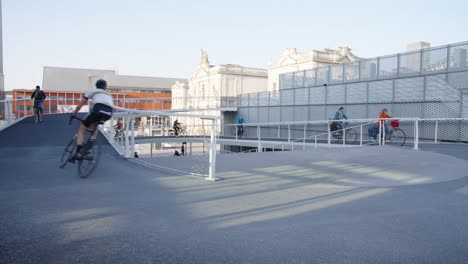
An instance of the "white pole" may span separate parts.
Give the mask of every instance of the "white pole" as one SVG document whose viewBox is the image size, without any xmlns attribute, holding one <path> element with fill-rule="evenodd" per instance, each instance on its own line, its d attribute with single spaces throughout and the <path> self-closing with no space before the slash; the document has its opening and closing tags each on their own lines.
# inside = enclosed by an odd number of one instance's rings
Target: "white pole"
<svg viewBox="0 0 468 264">
<path fill-rule="evenodd" d="M 126 117 L 125 134 L 125 152 L 125 156 L 126 158 L 130 158 L 129 140 L 129 135 L 130 119 L 130 114 L 129 112 L 127 117 Z"/>
<path fill-rule="evenodd" d="M 317 136 L 314 136 L 314 140 L 315 142 L 314 147 L 316 151 L 317 149 Z"/>
<path fill-rule="evenodd" d="M 418 150 L 419 136 L 418 120 L 417 118 L 415 121 L 415 135 L 414 146 L 414 150 Z"/>
<path fill-rule="evenodd" d="M 331 131 L 330 126 L 331 125 L 327 124 L 328 136 L 328 147 L 330 150 L 331 146 Z"/>
<path fill-rule="evenodd" d="M 307 150 L 306 149 L 306 128 L 307 124 L 304 124 L 304 133 L 303 137 L 304 135 L 303 140 L 303 151 Z"/>
<path fill-rule="evenodd" d="M 379 121 L 379 126 L 378 141 L 378 145 L 381 146 L 382 129 L 382 122 Z"/>
<path fill-rule="evenodd" d="M 278 140 L 280 137 L 280 126 L 282 125 L 278 125 Z"/>
<path fill-rule="evenodd" d="M 386 133 L 385 125 L 385 121 L 383 121 L 382 130 L 383 130 L 382 133 L 383 134 L 382 143 L 383 147 L 385 145 Z"/>
<path fill-rule="evenodd" d="M 288 142 L 290 142 L 291 135 L 290 131 L 291 132 L 290 124 L 288 124 Z"/>
<path fill-rule="evenodd" d="M 362 146 L 363 134 L 363 125 L 361 125 L 360 128 L 360 146 Z"/>
<path fill-rule="evenodd" d="M 134 126 L 135 120 L 133 116 L 131 118 L 131 145 L 130 158 L 135 157 L 133 156 L 135 145 L 135 134 L 134 132 L 135 128 Z"/>
<path fill-rule="evenodd" d="M 434 143 L 437 143 L 438 131 L 438 120 L 436 120 L 435 130 L 435 134 Z"/>
<path fill-rule="evenodd" d="M 212 119 L 212 125 L 210 141 L 210 145 L 209 162 L 209 174 L 208 178 L 205 179 L 207 180 L 214 181 L 219 180 L 215 177 L 216 161 L 216 140 L 215 133 L 216 123 L 216 119 Z"/>
<path fill-rule="evenodd" d="M 259 142 L 260 140 L 260 127 L 261 126 L 257 125 L 257 136 Z"/>
<path fill-rule="evenodd" d="M 11 117 L 10 106 L 10 102 L 11 101 L 7 100 L 5 102 L 5 111 L 7 115 L 7 124 L 11 123 Z"/>
<path fill-rule="evenodd" d="M 24 113 L 23 117 L 26 117 L 27 116 L 27 112 L 26 99 L 23 99 L 23 115 Z"/>
<path fill-rule="evenodd" d="M 343 131 L 342 140 L 343 141 L 342 144 L 345 145 L 345 142 L 346 134 L 344 126 L 344 122 L 342 122 L 343 127 Z"/>
</svg>

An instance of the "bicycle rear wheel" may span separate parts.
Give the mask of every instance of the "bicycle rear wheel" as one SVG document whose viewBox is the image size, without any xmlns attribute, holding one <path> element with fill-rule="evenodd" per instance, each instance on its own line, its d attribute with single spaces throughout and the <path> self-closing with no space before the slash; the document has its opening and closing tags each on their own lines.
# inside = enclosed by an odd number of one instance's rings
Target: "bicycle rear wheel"
<svg viewBox="0 0 468 264">
<path fill-rule="evenodd" d="M 34 122 L 37 123 L 38 123 L 39 119 L 39 112 L 37 108 L 35 108 L 34 113 Z"/>
<path fill-rule="evenodd" d="M 345 136 L 345 144 L 355 144 L 357 140 L 357 135 L 356 131 L 353 130 L 355 129 L 346 129 Z"/>
<path fill-rule="evenodd" d="M 389 138 L 389 142 L 390 142 L 393 144 L 397 144 L 401 146 L 402 146 L 405 144 L 406 140 L 406 136 L 405 132 L 401 129 L 400 128 L 396 128 L 391 134 Z"/>
<path fill-rule="evenodd" d="M 75 141 L 76 139 L 76 137 L 77 136 L 73 137 L 65 147 L 61 159 L 60 164 L 60 168 L 64 168 L 67 163 L 74 153 L 76 145 Z"/>
<path fill-rule="evenodd" d="M 86 178 L 93 172 L 97 165 L 99 157 L 100 152 L 100 148 L 96 141 L 93 145 L 89 150 L 84 149 L 85 152 L 81 160 L 78 161 L 78 173 L 81 178 Z"/>
</svg>

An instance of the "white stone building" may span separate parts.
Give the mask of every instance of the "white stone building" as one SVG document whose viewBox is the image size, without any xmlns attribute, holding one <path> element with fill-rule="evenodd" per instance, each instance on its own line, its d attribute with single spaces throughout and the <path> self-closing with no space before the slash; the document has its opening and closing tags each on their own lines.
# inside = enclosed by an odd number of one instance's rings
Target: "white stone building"
<svg viewBox="0 0 468 264">
<path fill-rule="evenodd" d="M 172 110 L 191 110 L 190 114 L 211 115 L 221 116 L 223 113 L 213 108 L 231 108 L 236 106 L 237 95 L 244 93 L 267 92 L 268 73 L 266 69 L 252 68 L 230 64 L 213 66 L 209 64 L 208 56 L 206 52 L 202 50 L 201 56 L 201 60 L 187 82 L 179 81 L 172 86 Z M 181 118 L 178 120 L 184 122 L 190 133 L 199 133 L 203 131 L 209 131 L 209 129 L 203 120 Z M 223 115 L 225 119 L 223 123 L 231 123 L 235 122 L 235 113 L 231 112 Z"/>
<path fill-rule="evenodd" d="M 299 52 L 294 48 L 289 48 L 284 51 L 279 58 L 276 59 L 271 62 L 268 68 L 268 91 L 279 91 L 279 78 L 280 74 L 293 72 L 303 70 L 307 70 L 331 64 L 337 64 L 356 61 L 361 59 L 352 53 L 350 48 L 346 47 L 340 47 L 335 50 L 332 49 L 316 50 L 305 52 Z"/>
</svg>

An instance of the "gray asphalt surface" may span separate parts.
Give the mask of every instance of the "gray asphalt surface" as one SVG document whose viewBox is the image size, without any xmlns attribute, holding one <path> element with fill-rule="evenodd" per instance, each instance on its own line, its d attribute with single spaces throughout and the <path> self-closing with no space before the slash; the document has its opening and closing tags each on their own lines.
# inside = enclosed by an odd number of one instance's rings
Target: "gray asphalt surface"
<svg viewBox="0 0 468 264">
<path fill-rule="evenodd" d="M 59 170 L 58 165 L 63 145 L 73 134 L 76 127 L 66 125 L 66 116 L 45 116 L 45 123 L 35 125 L 30 118 L 0 133 L 0 263 L 458 263 L 468 263 L 468 177 L 462 177 L 426 184 L 375 187 L 340 184 L 327 180 L 322 181 L 295 167 L 283 167 L 273 158 L 270 168 L 250 169 L 239 161 L 238 166 L 222 171 L 224 180 L 215 183 L 184 175 L 178 175 L 142 166 L 121 158 L 109 146 L 104 145 L 100 165 L 89 179 L 79 179 L 75 165 Z M 457 148 L 453 157 L 463 157 L 467 149 Z M 432 151 L 452 153 L 449 148 L 437 146 Z M 347 173 L 344 169 L 340 174 L 346 179 Z M 255 154 L 250 160 L 255 162 Z"/>
</svg>

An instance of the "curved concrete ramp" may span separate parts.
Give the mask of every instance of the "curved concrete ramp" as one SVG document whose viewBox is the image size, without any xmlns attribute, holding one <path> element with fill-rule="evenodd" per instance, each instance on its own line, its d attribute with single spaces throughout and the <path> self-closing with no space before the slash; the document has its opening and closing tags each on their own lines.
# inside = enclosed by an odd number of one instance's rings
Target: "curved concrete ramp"
<svg viewBox="0 0 468 264">
<path fill-rule="evenodd" d="M 240 175 L 246 173 L 282 178 L 299 178 L 306 182 L 327 183 L 346 186 L 363 187 L 379 187 L 424 184 L 449 181 L 464 177 L 468 168 L 468 161 L 462 160 L 455 157 L 433 152 L 419 151 L 390 147 L 376 147 L 352 148 L 338 150 L 311 152 L 296 151 L 292 152 L 270 152 L 246 154 L 221 155 L 217 157 L 217 176 L 225 179 L 236 178 L 236 171 Z"/>
</svg>

